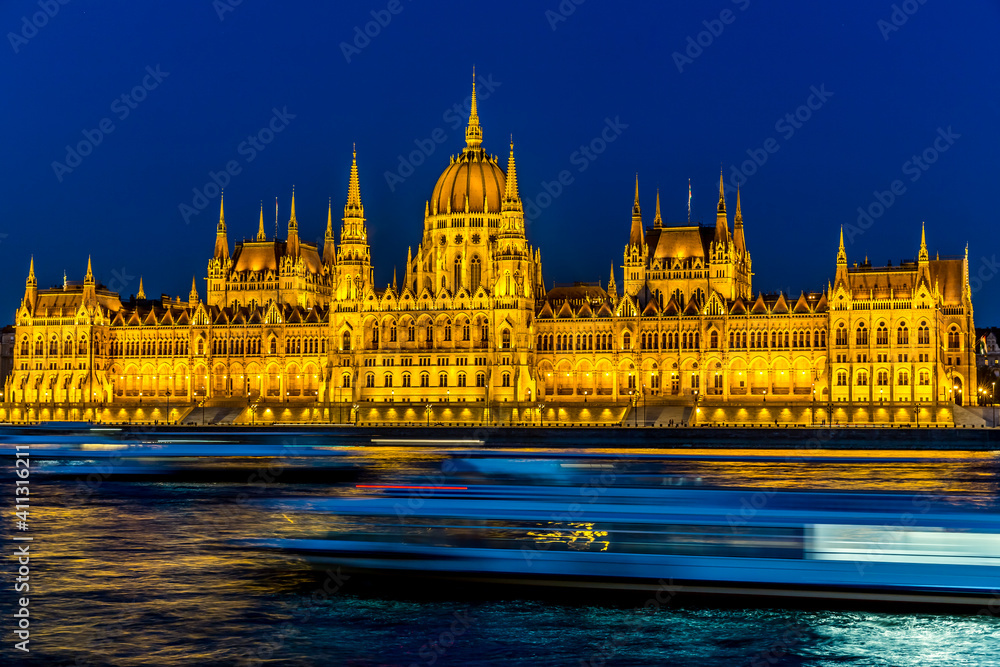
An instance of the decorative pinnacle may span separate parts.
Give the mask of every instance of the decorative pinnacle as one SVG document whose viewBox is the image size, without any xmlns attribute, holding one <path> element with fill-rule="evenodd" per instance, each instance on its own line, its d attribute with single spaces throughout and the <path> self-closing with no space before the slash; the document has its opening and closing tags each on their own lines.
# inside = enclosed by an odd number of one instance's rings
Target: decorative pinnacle
<svg viewBox="0 0 1000 667">
<path fill-rule="evenodd" d="M 718 213 L 726 213 L 724 190 L 724 178 L 722 169 L 720 166 L 720 175 L 719 196 Z"/>
<path fill-rule="evenodd" d="M 475 65 L 473 71 L 473 82 L 471 99 L 469 120 L 465 135 L 466 139 L 467 149 L 476 150 L 480 149 L 482 142 L 482 129 L 479 121 L 476 88 L 476 84 Z"/>
<path fill-rule="evenodd" d="M 266 235 L 264 227 L 263 211 L 262 202 L 261 200 L 260 208 L 259 229 L 255 240 L 261 242 L 266 240 Z"/>
<path fill-rule="evenodd" d="M 660 209 L 660 195 L 659 188 L 657 188 L 656 197 L 655 211 L 654 218 L 654 226 L 658 227 L 662 227 L 662 221 Z"/>
<path fill-rule="evenodd" d="M 925 222 L 922 222 L 921 238 L 919 254 L 918 261 L 928 261 L 928 253 L 926 244 L 925 227 Z"/>
</svg>

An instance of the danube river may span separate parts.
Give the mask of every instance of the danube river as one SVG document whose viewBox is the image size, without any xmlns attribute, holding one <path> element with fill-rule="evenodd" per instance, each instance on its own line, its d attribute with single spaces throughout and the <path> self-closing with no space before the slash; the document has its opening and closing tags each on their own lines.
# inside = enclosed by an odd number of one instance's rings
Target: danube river
<svg viewBox="0 0 1000 667">
<path fill-rule="evenodd" d="M 1000 598 L 962 613 L 932 608 L 916 610 L 819 605 L 794 606 L 744 599 L 737 603 L 683 598 L 652 604 L 595 593 L 530 595 L 521 590 L 417 581 L 407 577 L 382 582 L 334 570 L 318 571 L 285 554 L 256 551 L 239 540 L 275 536 L 297 528 L 294 519 L 274 510 L 273 499 L 358 493 L 358 485 L 432 479 L 444 458 L 433 449 L 395 446 L 353 448 L 344 459 L 352 462 L 354 476 L 328 483 L 292 474 L 307 462 L 249 471 L 246 482 L 150 478 L 65 473 L 46 476 L 43 463 L 33 468 L 31 504 L 31 654 L 15 651 L 9 621 L 3 629 L 5 658 L 41 665 L 319 665 L 389 666 L 434 665 L 764 665 L 942 667 L 996 664 L 1000 644 Z M 787 458 L 775 451 L 747 457 L 740 452 L 686 452 L 684 457 L 647 451 L 644 466 L 655 461 L 662 483 L 722 488 L 835 490 L 849 494 L 874 491 L 925 497 L 959 495 L 992 504 L 997 490 L 996 455 L 986 452 L 852 452 L 850 457 Z M 259 464 L 242 459 L 215 459 L 214 470 Z M 8 584 L 0 601 L 5 619 L 10 619 L 15 597 Z M 11 554 L 13 522 L 4 519 L 3 544 Z M 13 488 L 12 468 L 6 467 L 4 489 Z M 632 455 L 616 452 L 618 462 Z"/>
</svg>

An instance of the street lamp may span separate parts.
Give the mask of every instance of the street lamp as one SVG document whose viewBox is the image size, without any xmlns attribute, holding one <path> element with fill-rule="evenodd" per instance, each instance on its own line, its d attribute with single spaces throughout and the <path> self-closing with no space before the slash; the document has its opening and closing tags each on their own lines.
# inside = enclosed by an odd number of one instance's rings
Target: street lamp
<svg viewBox="0 0 1000 667">
<path fill-rule="evenodd" d="M 540 421 L 540 426 L 543 427 L 544 425 L 544 415 L 542 411 L 544 407 L 544 403 L 539 403 L 538 406 L 538 410 Z"/>
<path fill-rule="evenodd" d="M 630 403 L 633 408 L 632 413 L 633 411 L 633 426 L 636 427 L 636 415 L 634 395 L 634 390 L 630 389 L 629 393 L 630 399 Z"/>
<path fill-rule="evenodd" d="M 995 392 L 995 388 L 996 382 L 994 381 L 990 384 L 992 384 L 991 398 L 991 402 L 993 406 L 993 415 L 994 417 L 993 422 L 993 426 L 996 427 L 997 425 L 997 414 Z"/>
<path fill-rule="evenodd" d="M 429 428 L 430 422 L 430 411 L 431 405 L 432 404 L 428 403 L 424 406 L 425 408 L 425 413 L 427 420 L 427 425 Z"/>
</svg>

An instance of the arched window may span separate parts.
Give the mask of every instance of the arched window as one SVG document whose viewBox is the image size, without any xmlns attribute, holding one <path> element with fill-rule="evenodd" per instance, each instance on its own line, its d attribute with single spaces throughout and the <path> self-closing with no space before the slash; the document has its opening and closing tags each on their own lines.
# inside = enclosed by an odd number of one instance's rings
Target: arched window
<svg viewBox="0 0 1000 667">
<path fill-rule="evenodd" d="M 710 346 L 713 350 L 718 348 L 718 333 L 713 330 L 711 334 L 710 342 Z"/>
<path fill-rule="evenodd" d="M 930 373 L 926 370 L 921 370 L 919 374 L 919 384 L 922 386 L 928 386 L 930 383 Z"/>
<path fill-rule="evenodd" d="M 842 370 L 837 372 L 837 386 L 847 386 L 847 372 Z"/>
<path fill-rule="evenodd" d="M 458 387 L 466 387 L 466 383 L 467 377 L 465 373 L 459 373 L 458 378 Z"/>
<path fill-rule="evenodd" d="M 386 373 L 384 376 L 384 386 L 390 389 L 393 385 L 393 377 L 391 373 Z"/>
<path fill-rule="evenodd" d="M 375 388 L 375 377 L 373 373 L 368 373 L 366 376 L 366 388 Z"/>
<path fill-rule="evenodd" d="M 448 377 L 447 373 L 441 372 L 443 373 L 439 373 L 439 387 L 448 387 Z"/>
<path fill-rule="evenodd" d="M 411 386 L 411 377 L 410 373 L 403 373 L 402 378 L 402 387 L 407 388 Z"/>
<path fill-rule="evenodd" d="M 344 331 L 342 335 L 342 344 L 341 349 L 344 351 L 351 351 L 351 335 L 349 331 Z"/>
<path fill-rule="evenodd" d="M 948 350 L 956 350 L 960 349 L 960 332 L 956 326 L 952 325 L 948 332 Z"/>
<path fill-rule="evenodd" d="M 444 325 L 444 341 L 449 342 L 452 340 L 452 326 L 450 320 L 445 320 Z"/>
<path fill-rule="evenodd" d="M 866 371 L 860 371 L 857 375 L 857 386 L 868 386 L 868 375 Z"/>
<path fill-rule="evenodd" d="M 392 322 L 390 326 L 390 342 L 394 343 L 397 342 L 397 326 L 395 322 Z"/>
<path fill-rule="evenodd" d="M 344 374 L 342 377 L 342 387 L 345 388 L 350 388 L 351 386 L 351 376 L 348 374 Z"/>
<path fill-rule="evenodd" d="M 876 344 L 880 346 L 888 345 L 889 339 L 888 330 L 884 322 L 880 322 L 877 329 L 876 334 Z"/>
<path fill-rule="evenodd" d="M 454 291 L 457 292 L 462 287 L 462 261 L 461 256 L 456 256 L 454 262 L 453 278 L 454 282 Z"/>
<path fill-rule="evenodd" d="M 478 288 L 481 282 L 481 262 L 479 256 L 473 256 L 470 265 L 471 270 L 470 283 L 470 291 L 475 292 Z"/>
<path fill-rule="evenodd" d="M 429 387 L 429 374 L 425 372 L 421 374 L 420 379 L 420 387 Z"/>
<path fill-rule="evenodd" d="M 197 347 L 197 353 L 200 357 L 204 355 L 204 339 L 199 339 Z M 273 338 L 271 342 L 272 344 L 272 349 L 271 354 L 275 354 L 274 346 L 275 348 L 275 342 Z"/>
<path fill-rule="evenodd" d="M 54 336 L 50 342 L 49 351 L 50 356 L 57 356 L 59 351 L 58 341 Z"/>
<path fill-rule="evenodd" d="M 898 384 L 901 386 L 909 386 L 909 374 L 905 371 L 901 371 L 898 376 Z"/>
<path fill-rule="evenodd" d="M 510 374 L 508 373 L 503 373 L 502 378 L 502 387 L 510 387 Z"/>
<path fill-rule="evenodd" d="M 624 332 L 622 339 L 622 349 L 625 350 L 631 349 L 631 337 L 629 332 Z"/>
<path fill-rule="evenodd" d="M 378 323 L 374 323 L 372 327 L 372 334 L 371 338 L 372 342 L 372 348 L 379 348 L 379 327 Z"/>
<path fill-rule="evenodd" d="M 471 340 L 470 335 L 470 326 L 468 320 L 464 320 L 462 327 L 462 340 L 467 342 Z"/>
<path fill-rule="evenodd" d="M 477 373 L 476 378 L 476 387 L 485 387 L 485 382 L 486 378 L 484 373 Z"/>
<path fill-rule="evenodd" d="M 908 327 L 904 324 L 900 324 L 897 329 L 897 345 L 909 345 Z"/>
<path fill-rule="evenodd" d="M 847 328 L 843 322 L 841 322 L 838 327 L 836 333 L 836 345 L 840 346 L 844 346 L 848 345 L 848 339 Z"/>
<path fill-rule="evenodd" d="M 511 349 L 511 335 L 510 330 L 504 329 L 501 335 L 502 345 L 502 349 Z"/>
<path fill-rule="evenodd" d="M 929 328 L 926 322 L 922 321 L 918 329 L 918 345 L 927 345 L 930 343 Z"/>
<path fill-rule="evenodd" d="M 858 325 L 856 332 L 856 345 L 862 346 L 867 346 L 869 343 L 869 334 L 867 329 L 864 323 Z"/>
</svg>

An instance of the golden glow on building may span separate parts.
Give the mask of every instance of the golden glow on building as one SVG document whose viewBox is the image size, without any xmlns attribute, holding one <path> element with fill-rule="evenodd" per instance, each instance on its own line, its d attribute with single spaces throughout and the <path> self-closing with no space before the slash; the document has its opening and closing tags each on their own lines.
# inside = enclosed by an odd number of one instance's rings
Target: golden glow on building
<svg viewBox="0 0 1000 667">
<path fill-rule="evenodd" d="M 917 259 L 883 267 L 848 263 L 842 233 L 834 279 L 822 293 L 756 294 L 739 192 L 731 228 L 721 180 L 715 225 L 664 225 L 657 196 L 652 226 L 644 225 L 637 178 L 619 295 L 614 268 L 606 289 L 600 283 L 544 286 L 540 250 L 528 244 L 511 142 L 506 171 L 485 151 L 474 87 L 465 148 L 450 160 L 426 204 L 421 242 L 408 252 L 402 283 L 375 287 L 355 150 L 337 244 L 331 205 L 322 247 L 300 240 L 294 193 L 285 239 L 267 238 L 261 210 L 256 237 L 229 247 L 223 201 L 203 301 L 194 280 L 188 298 L 147 299 L 143 285 L 129 302 L 95 282 L 89 261 L 84 282 L 39 290 L 31 261 L 23 302 L 17 311 L 14 370 L 4 390 L 3 419 L 186 420 L 193 406 L 240 409 L 239 422 L 479 422 L 493 410 L 516 422 L 621 422 L 628 405 L 689 407 L 685 420 L 721 423 L 934 423 L 951 421 L 951 404 L 967 401 L 967 388 L 976 386 L 973 313 L 966 257 L 930 259 L 923 231 Z"/>
</svg>

